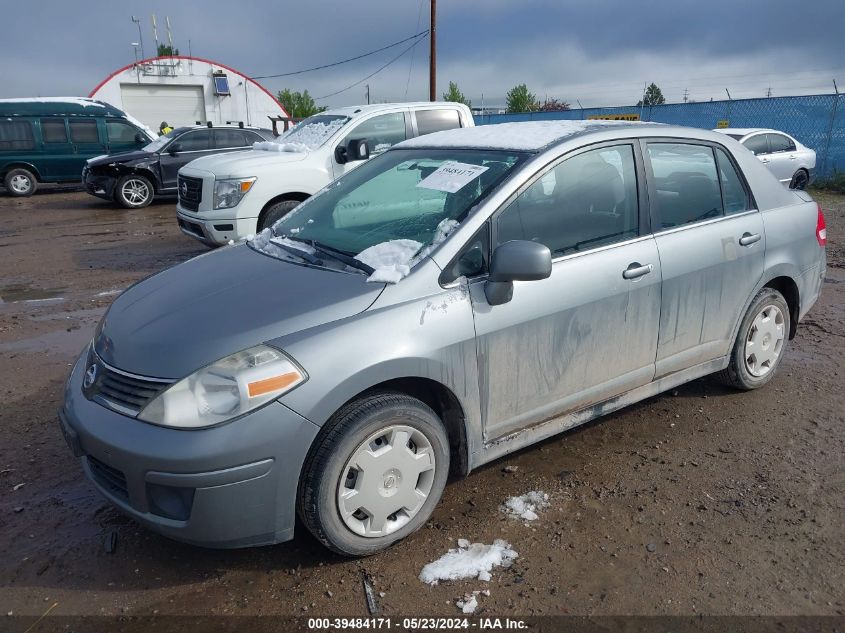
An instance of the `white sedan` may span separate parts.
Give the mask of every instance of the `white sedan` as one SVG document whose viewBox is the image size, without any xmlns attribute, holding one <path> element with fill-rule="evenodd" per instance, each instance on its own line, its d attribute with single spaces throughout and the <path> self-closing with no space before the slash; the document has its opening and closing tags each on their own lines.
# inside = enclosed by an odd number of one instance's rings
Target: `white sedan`
<svg viewBox="0 0 845 633">
<path fill-rule="evenodd" d="M 792 189 L 805 189 L 814 173 L 816 164 L 816 152 L 802 144 L 793 137 L 781 131 L 758 128 L 725 128 L 714 130 L 728 135 L 737 140 L 756 155 L 781 182 Z"/>
</svg>

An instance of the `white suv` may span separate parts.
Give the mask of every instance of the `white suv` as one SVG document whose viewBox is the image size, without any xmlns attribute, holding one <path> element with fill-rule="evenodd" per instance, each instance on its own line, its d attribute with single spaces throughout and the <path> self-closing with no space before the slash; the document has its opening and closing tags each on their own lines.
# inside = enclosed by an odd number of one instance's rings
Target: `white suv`
<svg viewBox="0 0 845 633">
<path fill-rule="evenodd" d="M 256 143 L 251 150 L 197 159 L 179 170 L 177 217 L 182 232 L 212 246 L 242 239 L 271 225 L 309 197 L 345 173 L 403 140 L 437 131 L 474 125 L 470 110 L 462 104 L 447 102 L 424 102 L 418 103 L 365 105 L 330 110 L 308 118 L 274 141 Z"/>
</svg>

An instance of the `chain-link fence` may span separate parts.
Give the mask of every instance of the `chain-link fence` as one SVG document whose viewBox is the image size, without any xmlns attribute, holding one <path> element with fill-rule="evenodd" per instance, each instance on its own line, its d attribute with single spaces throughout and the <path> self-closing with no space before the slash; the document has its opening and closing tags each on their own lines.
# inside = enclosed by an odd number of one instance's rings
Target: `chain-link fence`
<svg viewBox="0 0 845 633">
<path fill-rule="evenodd" d="M 845 94 L 812 95 L 670 104 L 661 105 L 575 109 L 565 111 L 475 115 L 476 125 L 518 121 L 541 120 L 566 120 L 596 118 L 625 118 L 710 129 L 720 127 L 753 128 L 772 128 L 790 134 L 817 153 L 817 177 L 823 178 L 831 175 L 834 171 L 845 172 Z"/>
</svg>

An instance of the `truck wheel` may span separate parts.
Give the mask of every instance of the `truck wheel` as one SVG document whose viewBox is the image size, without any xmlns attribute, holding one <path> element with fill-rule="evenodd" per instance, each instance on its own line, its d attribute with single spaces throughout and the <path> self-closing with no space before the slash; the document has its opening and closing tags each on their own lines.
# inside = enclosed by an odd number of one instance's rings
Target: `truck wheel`
<svg viewBox="0 0 845 633">
<path fill-rule="evenodd" d="M 154 195 L 154 191 L 153 186 L 149 179 L 142 175 L 138 174 L 129 174 L 121 177 L 117 182 L 114 192 L 115 200 L 121 205 L 126 208 L 132 209 L 146 207 L 151 203 Z"/>
<path fill-rule="evenodd" d="M 272 226 L 279 220 L 299 205 L 302 202 L 295 200 L 285 200 L 276 203 L 267 208 L 263 218 L 261 224 L 258 228 L 259 231 Z"/>
<path fill-rule="evenodd" d="M 721 371 L 718 376 L 723 383 L 741 390 L 749 390 L 759 388 L 770 381 L 783 358 L 787 346 L 790 329 L 790 313 L 788 305 L 779 291 L 766 287 L 759 292 L 749 307 L 740 326 L 727 368 Z"/>
<path fill-rule="evenodd" d="M 4 181 L 5 186 L 10 195 L 18 197 L 25 197 L 34 194 L 37 188 L 37 181 L 35 177 L 29 170 L 22 168 L 15 168 L 7 172 Z"/>
<path fill-rule="evenodd" d="M 447 434 L 441 421 L 429 407 L 417 399 L 394 392 L 377 392 L 352 402 L 339 411 L 306 460 L 298 496 L 298 513 L 308 529 L 328 548 L 346 556 L 365 556 L 381 551 L 419 529 L 430 516 L 444 489 L 449 470 L 449 447 Z"/>
</svg>

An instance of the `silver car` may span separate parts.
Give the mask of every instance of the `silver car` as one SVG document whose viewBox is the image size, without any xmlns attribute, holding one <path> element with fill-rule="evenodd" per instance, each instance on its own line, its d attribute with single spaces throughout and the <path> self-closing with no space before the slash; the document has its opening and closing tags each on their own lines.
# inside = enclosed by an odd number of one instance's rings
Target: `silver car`
<svg viewBox="0 0 845 633">
<path fill-rule="evenodd" d="M 716 131 L 726 134 L 737 140 L 758 157 L 759 161 L 766 165 L 779 181 L 790 188 L 803 190 L 809 185 L 815 173 L 816 161 L 816 152 L 802 144 L 793 137 L 781 131 L 759 128 L 723 128 Z"/>
<path fill-rule="evenodd" d="M 504 124 L 439 132 L 402 143 L 334 182 L 252 241 L 203 255 L 141 281 L 115 300 L 71 371 L 60 416 L 61 428 L 88 477 L 113 504 L 143 524 L 172 538 L 212 547 L 243 547 L 292 539 L 296 514 L 322 543 L 341 554 L 366 556 L 420 529 L 437 504 L 450 473 L 465 475 L 482 464 L 653 395 L 713 372 L 736 389 L 757 389 L 772 380 L 800 321 L 818 298 L 825 270 L 825 228 L 821 208 L 804 192 L 787 190 L 738 142 L 720 133 L 661 125 L 578 121 Z"/>
</svg>

